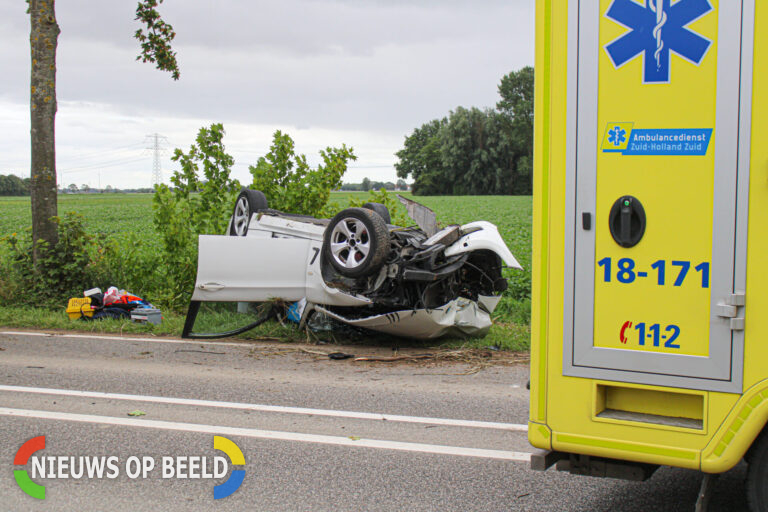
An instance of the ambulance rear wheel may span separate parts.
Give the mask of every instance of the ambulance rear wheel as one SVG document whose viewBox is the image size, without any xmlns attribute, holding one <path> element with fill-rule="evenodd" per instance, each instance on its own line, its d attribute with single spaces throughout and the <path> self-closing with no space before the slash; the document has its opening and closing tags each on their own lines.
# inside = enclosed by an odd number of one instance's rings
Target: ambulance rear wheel
<svg viewBox="0 0 768 512">
<path fill-rule="evenodd" d="M 750 512 L 768 512 L 768 434 L 764 433 L 757 441 L 757 443 L 753 450 L 750 450 L 750 458 L 748 466 L 746 485 L 748 503 Z"/>
</svg>

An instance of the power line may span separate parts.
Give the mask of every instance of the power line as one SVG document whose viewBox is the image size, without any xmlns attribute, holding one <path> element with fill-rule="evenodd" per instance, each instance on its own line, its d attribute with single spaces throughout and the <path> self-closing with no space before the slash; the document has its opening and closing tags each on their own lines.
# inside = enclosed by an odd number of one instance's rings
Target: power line
<svg viewBox="0 0 768 512">
<path fill-rule="evenodd" d="M 74 160 L 89 159 L 95 155 L 100 155 L 106 153 L 114 153 L 120 151 L 129 149 L 134 150 L 143 149 L 140 147 L 144 144 L 140 142 L 114 148 L 106 149 L 99 150 L 86 153 L 77 154 L 67 158 L 69 160 L 76 159 Z"/>
<path fill-rule="evenodd" d="M 133 157 L 123 157 L 119 159 L 103 162 L 91 164 L 83 166 L 66 169 L 59 169 L 58 172 L 68 174 L 82 172 L 98 168 L 107 167 L 111 167 L 124 164 L 136 162 L 145 160 L 143 157 L 131 156 Z"/>
</svg>

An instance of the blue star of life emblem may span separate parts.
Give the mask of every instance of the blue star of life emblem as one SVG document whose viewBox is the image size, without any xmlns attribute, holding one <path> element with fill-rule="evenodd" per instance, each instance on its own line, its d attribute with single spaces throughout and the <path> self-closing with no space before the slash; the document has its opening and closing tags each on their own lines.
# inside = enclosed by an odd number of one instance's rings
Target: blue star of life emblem
<svg viewBox="0 0 768 512">
<path fill-rule="evenodd" d="M 679 0 L 673 4 L 671 0 L 645 0 L 645 6 L 630 0 L 614 0 L 604 16 L 631 30 L 604 47 L 615 67 L 619 68 L 640 54 L 644 52 L 644 83 L 668 83 L 670 79 L 670 51 L 697 65 L 700 64 L 711 45 L 712 41 L 688 29 L 688 25 L 713 10 L 709 0 Z"/>
<path fill-rule="evenodd" d="M 616 126 L 608 132 L 608 142 L 615 146 L 619 146 L 626 141 L 626 131 L 619 126 Z"/>
</svg>

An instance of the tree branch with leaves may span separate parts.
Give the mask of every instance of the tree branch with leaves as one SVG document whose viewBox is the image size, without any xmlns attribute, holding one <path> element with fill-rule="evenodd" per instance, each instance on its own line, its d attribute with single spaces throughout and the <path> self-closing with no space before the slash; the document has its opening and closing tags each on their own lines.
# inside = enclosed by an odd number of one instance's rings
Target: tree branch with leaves
<svg viewBox="0 0 768 512">
<path fill-rule="evenodd" d="M 176 55 L 171 46 L 172 42 L 176 35 L 171 25 L 163 21 L 156 8 L 164 0 L 146 0 L 139 2 L 136 12 L 136 19 L 146 26 L 146 33 L 142 27 L 135 32 L 134 36 L 141 44 L 141 52 L 135 59 L 144 62 L 155 63 L 157 69 L 171 73 L 174 80 L 178 80 L 180 76 Z"/>
</svg>

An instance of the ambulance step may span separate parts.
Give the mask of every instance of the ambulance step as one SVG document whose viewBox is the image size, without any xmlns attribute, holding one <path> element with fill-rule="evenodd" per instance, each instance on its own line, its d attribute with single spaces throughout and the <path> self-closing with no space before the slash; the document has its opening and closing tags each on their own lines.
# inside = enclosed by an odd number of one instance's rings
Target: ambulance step
<svg viewBox="0 0 768 512">
<path fill-rule="evenodd" d="M 704 427 L 706 411 L 704 393 L 696 391 L 675 391 L 663 389 L 646 389 L 617 383 L 615 384 L 597 384 L 596 388 L 593 418 L 597 421 L 605 420 L 640 423 L 646 426 L 657 425 L 668 427 L 676 427 L 702 431 Z"/>
<path fill-rule="evenodd" d="M 567 471 L 573 474 L 587 476 L 619 479 L 635 481 L 646 481 L 658 469 L 658 465 L 648 464 L 576 454 L 569 454 L 569 458 L 559 460 L 556 464 L 557 471 Z"/>
<path fill-rule="evenodd" d="M 699 419 L 679 417 L 675 417 L 644 413 L 611 409 L 605 409 L 595 416 L 599 418 L 605 418 L 624 421 L 629 421 L 643 423 L 692 429 L 703 430 L 703 420 Z"/>
</svg>

